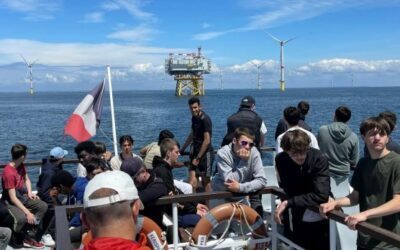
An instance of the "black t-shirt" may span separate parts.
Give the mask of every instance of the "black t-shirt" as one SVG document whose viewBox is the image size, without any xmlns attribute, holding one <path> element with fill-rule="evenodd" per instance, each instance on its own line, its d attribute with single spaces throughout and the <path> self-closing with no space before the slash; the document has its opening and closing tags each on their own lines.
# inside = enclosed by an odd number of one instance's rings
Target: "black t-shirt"
<svg viewBox="0 0 400 250">
<path fill-rule="evenodd" d="M 193 141 L 193 146 L 201 146 L 204 140 L 204 134 L 205 132 L 209 132 L 210 136 L 210 140 L 212 136 L 212 123 L 210 118 L 207 114 L 202 111 L 202 113 L 200 117 L 198 117 L 192 116 L 192 121 Z"/>
</svg>

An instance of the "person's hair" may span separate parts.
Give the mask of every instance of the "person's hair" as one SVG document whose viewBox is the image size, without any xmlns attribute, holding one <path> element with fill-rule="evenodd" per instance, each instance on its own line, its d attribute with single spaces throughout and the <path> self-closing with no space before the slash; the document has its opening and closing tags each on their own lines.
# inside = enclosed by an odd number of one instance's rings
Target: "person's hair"
<svg viewBox="0 0 400 250">
<path fill-rule="evenodd" d="M 18 144 L 14 144 L 11 148 L 11 152 L 12 160 L 16 160 L 23 156 L 26 156 L 28 148 L 26 145 L 21 144 L 17 143 Z"/>
<path fill-rule="evenodd" d="M 169 138 L 173 139 L 175 137 L 173 133 L 170 131 L 166 129 L 164 130 L 163 130 L 159 133 L 158 144 L 159 146 L 160 144 L 164 139 Z"/>
<path fill-rule="evenodd" d="M 388 123 L 390 127 L 391 131 L 390 133 L 395 129 L 397 121 L 397 117 L 395 113 L 387 110 L 388 111 L 384 111 L 379 114 L 378 117 L 384 118 Z"/>
<path fill-rule="evenodd" d="M 171 138 L 165 138 L 160 144 L 160 149 L 161 157 L 164 158 L 166 157 L 168 151 L 172 150 L 175 146 L 178 146 L 177 142 L 173 139 Z"/>
<path fill-rule="evenodd" d="M 92 173 L 93 171 L 97 169 L 101 169 L 104 171 L 108 170 L 109 169 L 106 162 L 102 159 L 98 157 L 92 157 L 84 166 L 87 172 L 88 173 Z"/>
<path fill-rule="evenodd" d="M 382 135 L 389 135 L 391 131 L 389 123 L 384 118 L 380 117 L 370 117 L 363 121 L 360 126 L 360 134 L 364 136 L 371 130 L 376 130 L 376 133 L 378 133 Z"/>
<path fill-rule="evenodd" d="M 241 136 L 245 136 L 254 141 L 255 139 L 255 135 L 247 128 L 240 127 L 235 129 L 233 137 L 238 141 Z"/>
<path fill-rule="evenodd" d="M 303 153 L 309 149 L 311 141 L 310 137 L 303 131 L 299 129 L 295 129 L 293 130 L 287 131 L 282 138 L 280 145 L 280 146 L 285 152 L 302 153 Z"/>
<path fill-rule="evenodd" d="M 61 185 L 65 187 L 71 188 L 72 187 L 74 183 L 74 179 L 71 173 L 65 170 L 59 170 L 61 171 L 57 171 L 51 179 L 51 183 L 52 187 L 61 187 Z"/>
<path fill-rule="evenodd" d="M 283 114 L 285 119 L 290 126 L 294 126 L 298 125 L 299 119 L 300 121 L 301 114 L 300 110 L 297 108 L 292 106 L 288 106 L 290 107 L 285 108 Z"/>
<path fill-rule="evenodd" d="M 90 154 L 96 154 L 96 147 L 94 143 L 95 142 L 89 141 L 85 141 L 78 144 L 77 145 L 74 149 L 75 153 L 78 155 L 83 151 L 85 151 Z"/>
<path fill-rule="evenodd" d="M 300 101 L 297 106 L 297 107 L 304 116 L 308 114 L 310 106 L 308 102 L 304 101 Z"/>
<path fill-rule="evenodd" d="M 133 145 L 134 141 L 134 140 L 131 135 L 124 135 L 120 137 L 119 140 L 119 144 L 122 145 L 123 145 L 123 143 L 127 141 Z"/>
<path fill-rule="evenodd" d="M 188 103 L 190 106 L 196 103 L 198 103 L 199 106 L 200 104 L 200 99 L 196 97 L 191 97 L 188 101 Z"/>
<path fill-rule="evenodd" d="M 100 155 L 105 153 L 106 151 L 106 146 L 104 142 L 99 141 L 95 141 L 94 143 L 96 148 L 96 155 Z"/>
<path fill-rule="evenodd" d="M 110 204 L 99 206 L 85 208 L 84 211 L 87 219 L 93 228 L 92 228 L 94 235 L 97 235 L 98 230 L 101 230 L 101 228 L 108 226 L 112 224 L 122 223 L 122 222 L 132 218 L 132 211 L 131 207 L 132 201 L 123 201 Z M 117 194 L 115 190 L 107 188 L 100 188 L 94 192 L 89 196 L 89 200 L 107 197 Z"/>
<path fill-rule="evenodd" d="M 348 107 L 344 106 L 339 106 L 335 111 L 335 117 L 336 121 L 345 123 L 349 121 L 351 117 L 351 111 Z"/>
</svg>

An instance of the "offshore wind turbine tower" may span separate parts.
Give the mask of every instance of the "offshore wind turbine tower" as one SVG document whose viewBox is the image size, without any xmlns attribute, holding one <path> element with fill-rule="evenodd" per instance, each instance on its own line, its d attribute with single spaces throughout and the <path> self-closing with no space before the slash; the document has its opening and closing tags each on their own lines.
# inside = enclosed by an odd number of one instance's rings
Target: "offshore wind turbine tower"
<svg viewBox="0 0 400 250">
<path fill-rule="evenodd" d="M 181 53 L 177 54 L 171 53 L 169 54 L 169 58 L 165 60 L 165 69 L 166 73 L 173 76 L 176 81 L 175 95 L 178 96 L 192 95 L 193 96 L 201 96 L 205 94 L 203 74 L 209 74 L 211 70 L 211 62 L 202 55 L 201 51 L 201 47 L 198 47 L 197 53 Z"/>
<path fill-rule="evenodd" d="M 29 93 L 32 95 L 34 93 L 33 84 L 33 77 L 32 68 L 34 64 L 39 60 L 37 59 L 34 61 L 30 63 L 28 63 L 26 59 L 21 55 L 20 55 L 24 61 L 25 63 L 28 68 L 29 75 L 30 89 Z"/>
<path fill-rule="evenodd" d="M 279 43 L 280 47 L 280 87 L 281 91 L 284 91 L 285 89 L 285 78 L 284 73 L 285 75 L 284 57 L 284 46 L 289 42 L 295 39 L 296 38 L 292 38 L 285 41 L 286 40 L 281 40 L 268 33 L 267 33 L 270 37 Z"/>
</svg>

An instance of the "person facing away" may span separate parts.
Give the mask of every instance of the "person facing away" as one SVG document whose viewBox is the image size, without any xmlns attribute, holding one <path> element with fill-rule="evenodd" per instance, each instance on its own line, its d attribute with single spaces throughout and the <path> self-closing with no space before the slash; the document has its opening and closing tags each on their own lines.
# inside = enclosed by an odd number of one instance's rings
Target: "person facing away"
<svg viewBox="0 0 400 250">
<path fill-rule="evenodd" d="M 396 128 L 397 118 L 396 114 L 394 112 L 388 111 L 382 111 L 378 116 L 386 120 L 388 123 L 390 127 L 390 133 L 388 134 L 389 138 L 389 141 L 386 146 L 388 150 L 393 151 L 399 154 L 400 154 L 400 146 L 397 142 L 393 141 L 390 135 L 394 130 Z M 364 157 L 369 157 L 369 152 L 367 147 L 365 144 L 364 149 Z"/>
<path fill-rule="evenodd" d="M 255 145 L 254 141 L 255 137 L 248 128 L 237 128 L 234 133 L 234 137 L 231 143 L 220 148 L 216 155 L 215 163 L 216 173 L 213 178 L 211 184 L 213 191 L 230 191 L 236 193 L 247 193 L 259 191 L 267 186 L 267 180 L 263 168 L 261 156 Z M 260 214 L 262 214 L 262 208 L 260 196 L 256 195 L 254 197 L 250 197 L 250 206 Z M 234 200 L 240 200 L 242 197 Z"/>
<path fill-rule="evenodd" d="M 134 158 L 130 158 L 123 162 L 120 170 L 130 175 L 134 182 L 138 190 L 139 197 L 146 209 L 140 212 L 141 214 L 150 218 L 155 222 L 163 229 L 163 225 L 162 221 L 163 217 L 163 213 L 166 209 L 162 206 L 158 206 L 154 205 L 158 198 L 168 195 L 168 191 L 161 178 L 156 177 L 153 172 L 149 172 L 147 168 L 143 164 L 140 160 Z"/>
<path fill-rule="evenodd" d="M 295 107 L 290 106 L 286 108 L 285 107 L 284 113 L 283 111 L 285 121 L 287 122 L 289 127 L 287 131 L 283 133 L 279 135 L 277 139 L 276 140 L 276 152 L 277 154 L 283 151 L 281 147 L 280 148 L 281 141 L 285 133 L 292 130 L 297 130 L 295 129 L 301 130 L 307 134 L 310 138 L 311 139 L 310 146 L 314 148 L 319 149 L 318 143 L 316 138 L 312 133 L 305 129 L 299 126 L 299 122 L 301 117 L 301 113 L 299 109 Z"/>
<path fill-rule="evenodd" d="M 209 191 L 210 174 L 213 158 L 213 148 L 211 143 L 212 139 L 212 122 L 210 118 L 202 109 L 200 99 L 196 97 L 189 98 L 188 104 L 192 115 L 190 132 L 186 140 L 181 149 L 181 155 L 190 144 L 191 146 L 189 158 L 191 162 L 189 169 L 189 183 L 193 186 L 193 190 L 196 191 L 198 184 L 198 176 L 201 176 L 203 188 Z"/>
<path fill-rule="evenodd" d="M 350 170 L 354 169 L 358 161 L 359 155 L 359 141 L 357 135 L 351 130 L 347 124 L 351 117 L 351 110 L 345 106 L 340 106 L 335 110 L 334 117 L 334 122 L 328 125 L 321 126 L 317 136 L 318 144 L 322 153 L 327 157 L 329 165 L 330 175 L 338 185 L 349 177 Z"/>
<path fill-rule="evenodd" d="M 111 168 L 114 170 L 120 170 L 120 167 L 122 163 L 125 159 L 132 158 L 138 158 L 143 161 L 143 159 L 139 156 L 134 153 L 133 154 L 134 143 L 134 139 L 129 135 L 124 135 L 120 137 L 119 142 L 121 150 L 121 152 L 117 155 L 113 156 L 110 161 Z"/>
<path fill-rule="evenodd" d="M 108 151 L 104 142 L 100 141 L 96 141 L 94 142 L 96 149 L 96 155 L 100 158 L 104 160 L 107 164 L 107 167 L 108 165 L 111 171 L 110 159 L 111 161 L 112 156 L 112 152 Z"/>
<path fill-rule="evenodd" d="M 335 199 L 330 199 L 327 203 L 321 204 L 320 209 L 322 215 L 332 210 L 349 206 L 360 205 L 360 212 L 346 217 L 344 221 L 350 229 L 355 230 L 358 223 L 366 221 L 378 227 L 400 234 L 400 223 L 399 219 L 400 203 L 400 156 L 386 147 L 389 140 L 390 126 L 384 118 L 380 117 L 370 117 L 362 122 L 360 126 L 360 133 L 368 149 L 370 156 L 360 159 L 354 172 L 351 182 L 353 190 L 350 194 L 345 197 Z M 357 249 L 399 249 L 387 243 L 374 238 L 369 235 L 358 232 Z"/>
<path fill-rule="evenodd" d="M 136 225 L 139 211 L 143 206 L 139 198 L 138 192 L 131 177 L 127 174 L 121 171 L 109 171 L 96 175 L 88 184 L 85 190 L 84 197 L 84 210 L 82 214 L 82 219 L 87 228 L 92 232 L 92 240 L 83 248 L 87 250 L 120 249 L 131 249 L 150 250 L 149 247 L 140 245 L 136 240 Z"/>
<path fill-rule="evenodd" d="M 63 149 L 60 147 L 54 147 L 50 152 L 49 157 L 42 160 L 41 174 L 39 176 L 38 181 L 36 186 L 37 188 L 39 198 L 48 204 L 53 204 L 53 200 L 49 193 L 50 189 L 52 188 L 51 183 L 52 177 L 59 171 L 63 169 L 62 165 L 65 156 L 68 155 L 68 151 Z"/>
<path fill-rule="evenodd" d="M 285 191 L 287 198 L 283 199 L 276 209 L 274 216 L 275 221 L 280 224 L 284 224 L 284 234 L 296 243 L 307 249 L 329 249 L 329 222 L 321 217 L 318 213 L 311 211 L 308 207 L 318 206 L 328 200 L 330 192 L 330 182 L 328 161 L 324 155 L 318 150 L 310 147 L 310 138 L 303 130 L 290 130 L 285 133 L 281 141 L 282 153 L 278 154 L 275 160 L 279 186 Z"/>
<path fill-rule="evenodd" d="M 77 166 L 77 175 L 76 173 L 77 178 L 82 177 L 86 177 L 87 173 L 85 168 L 84 165 L 94 157 L 96 157 L 96 145 L 91 141 L 85 141 L 77 144 L 77 145 L 74 149 L 75 152 L 79 161 L 78 165 Z"/>
<path fill-rule="evenodd" d="M 300 111 L 300 119 L 298 123 L 298 127 L 299 126 L 311 132 L 312 132 L 312 130 L 310 126 L 305 122 L 305 118 L 309 111 L 310 107 L 309 103 L 305 101 L 300 101 L 297 106 L 297 107 Z M 276 128 L 275 135 L 275 140 L 277 139 L 279 135 L 285 132 L 289 127 L 288 123 L 286 122 L 284 118 L 281 118 L 278 123 Z"/>
<path fill-rule="evenodd" d="M 11 149 L 11 153 L 12 159 L 5 167 L 2 174 L 2 190 L 3 190 L 1 199 L 3 203 L 7 204 L 8 208 L 14 219 L 14 229 L 16 233 L 24 233 L 25 235 L 23 242 L 26 246 L 38 247 L 42 247 L 45 245 L 40 242 L 43 235 L 42 224 L 42 220 L 46 212 L 48 207 L 46 203 L 39 199 L 39 197 L 32 192 L 31 182 L 24 164 L 27 154 L 27 146 L 20 144 L 14 144 Z"/>
<path fill-rule="evenodd" d="M 225 135 L 221 144 L 221 147 L 227 145 L 231 143 L 234 137 L 235 130 L 238 128 L 247 128 L 251 133 L 255 135 L 254 142 L 256 147 L 259 148 L 264 145 L 264 137 L 267 132 L 267 129 L 264 122 L 260 116 L 255 112 L 256 106 L 255 99 L 251 96 L 246 96 L 242 98 L 238 111 L 230 116 L 227 121 L 227 134 Z"/>
</svg>

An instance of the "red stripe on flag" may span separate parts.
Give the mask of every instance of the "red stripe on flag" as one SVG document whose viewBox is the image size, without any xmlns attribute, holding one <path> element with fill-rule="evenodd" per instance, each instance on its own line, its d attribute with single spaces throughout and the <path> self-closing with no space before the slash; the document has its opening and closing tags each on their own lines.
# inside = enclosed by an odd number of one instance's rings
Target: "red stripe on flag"
<svg viewBox="0 0 400 250">
<path fill-rule="evenodd" d="M 65 127 L 64 132 L 65 134 L 69 135 L 74 138 L 77 142 L 82 142 L 90 139 L 92 136 L 85 128 L 85 126 L 82 117 L 76 114 L 72 114 L 69 119 Z"/>
</svg>

